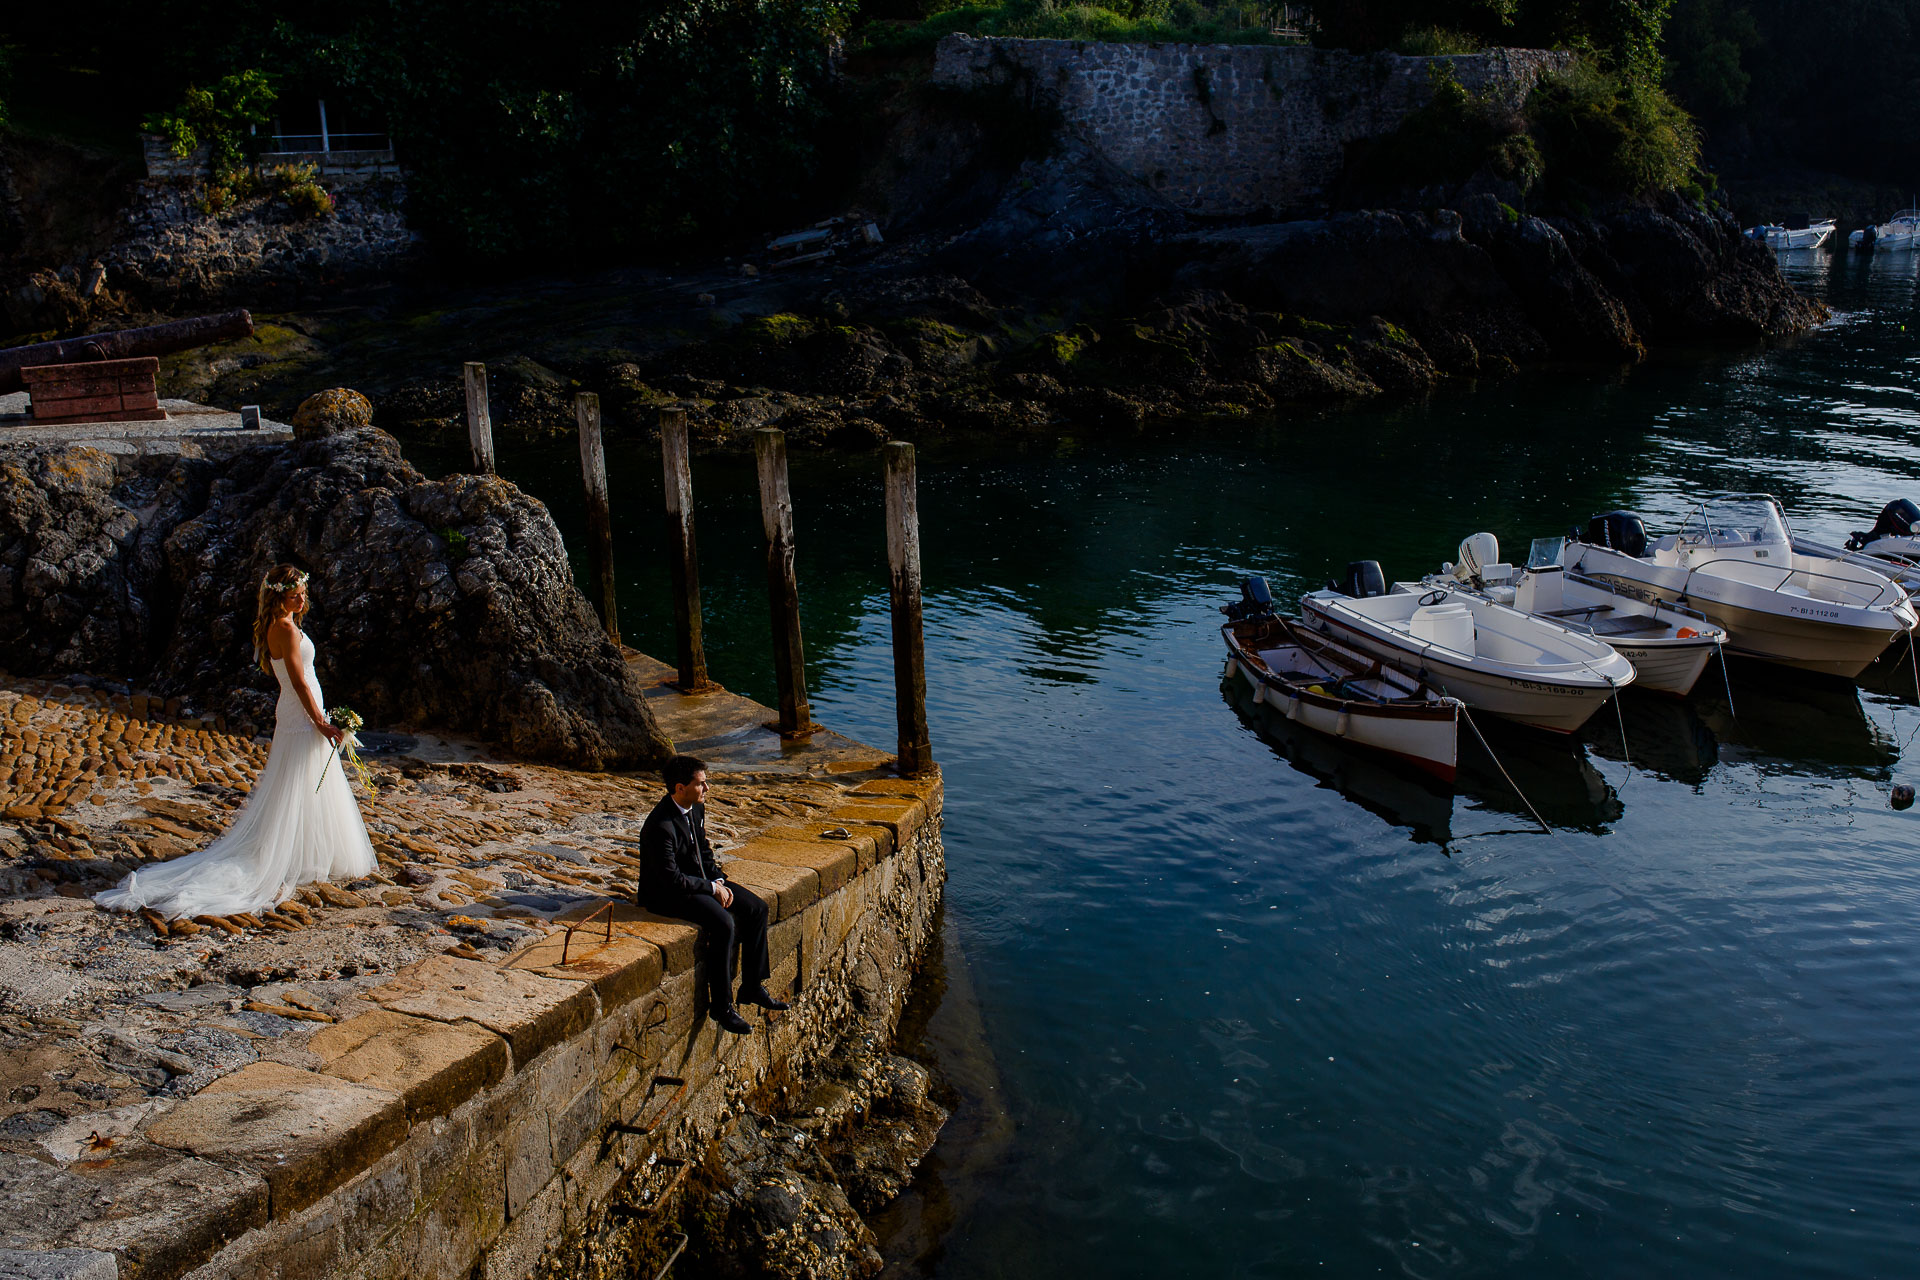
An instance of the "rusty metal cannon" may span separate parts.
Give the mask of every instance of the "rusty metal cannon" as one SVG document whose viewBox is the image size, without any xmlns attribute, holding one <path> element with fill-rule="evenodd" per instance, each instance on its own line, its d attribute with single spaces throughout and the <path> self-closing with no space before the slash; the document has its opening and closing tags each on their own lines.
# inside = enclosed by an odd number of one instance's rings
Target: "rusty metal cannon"
<svg viewBox="0 0 1920 1280">
<path fill-rule="evenodd" d="M 223 313 L 182 319 L 146 327 L 93 334 L 0 350 L 0 394 L 22 390 L 27 384 L 22 371 L 30 368 L 160 356 L 252 335 L 254 324 L 247 309 L 237 309 Z"/>
</svg>

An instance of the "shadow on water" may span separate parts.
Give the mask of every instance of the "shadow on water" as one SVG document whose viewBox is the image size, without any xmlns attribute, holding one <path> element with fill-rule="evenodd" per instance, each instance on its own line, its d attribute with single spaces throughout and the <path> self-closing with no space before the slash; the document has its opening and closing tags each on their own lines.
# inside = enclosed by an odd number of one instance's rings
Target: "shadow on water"
<svg viewBox="0 0 1920 1280">
<path fill-rule="evenodd" d="M 1258 735 L 1274 754 L 1304 774 L 1394 826 L 1408 828 L 1412 841 L 1446 846 L 1452 839 L 1453 791 L 1411 769 L 1348 746 L 1325 735 L 1298 726 L 1268 704 L 1254 700 L 1242 680 L 1223 681 L 1222 696 L 1234 709 L 1248 729 Z"/>
<path fill-rule="evenodd" d="M 1485 745 L 1462 723 L 1457 778 L 1452 788 L 1412 768 L 1294 724 L 1268 704 L 1253 701 L 1240 682 L 1222 682 L 1221 694 L 1247 727 L 1287 764 L 1394 826 L 1406 828 L 1412 841 L 1447 847 L 1460 840 L 1514 832 L 1537 833 L 1535 813 L 1553 827 L 1600 833 L 1623 815 L 1619 795 L 1593 765 L 1579 741 L 1531 731 L 1486 717 L 1478 718 Z M 1454 830 L 1456 796 L 1466 797 L 1466 812 L 1520 820 L 1477 830 Z"/>
<path fill-rule="evenodd" d="M 918 972 L 897 1033 L 895 1050 L 932 1066 L 951 1114 L 935 1145 L 915 1172 L 914 1180 L 899 1197 L 869 1218 L 886 1262 L 882 1277 L 901 1278 L 934 1274 L 953 1229 L 966 1220 L 995 1166 L 1005 1160 L 1015 1131 L 984 1027 L 970 971 L 957 933 L 943 909 L 933 943 Z"/>
<path fill-rule="evenodd" d="M 1701 720 L 1720 742 L 1719 758 L 1725 762 L 1818 777 L 1883 777 L 1899 758 L 1898 743 L 1865 713 L 1858 686 L 1851 682 L 1736 659 L 1730 664 L 1732 696 L 1704 679 L 1691 698 Z"/>
<path fill-rule="evenodd" d="M 1698 788 L 1719 760 L 1719 742 L 1691 700 L 1630 690 L 1615 705 L 1604 706 L 1583 728 L 1579 736 L 1595 756 L 1632 765 L 1635 769 Z M 1718 668 L 1710 668 L 1701 683 L 1719 679 Z M 1622 722 L 1626 738 L 1622 743 Z"/>
</svg>

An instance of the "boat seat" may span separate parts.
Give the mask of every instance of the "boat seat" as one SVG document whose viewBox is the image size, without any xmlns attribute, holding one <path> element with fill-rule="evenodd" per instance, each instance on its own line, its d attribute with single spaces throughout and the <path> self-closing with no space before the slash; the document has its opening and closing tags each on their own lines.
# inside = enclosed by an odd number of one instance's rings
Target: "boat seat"
<svg viewBox="0 0 1920 1280">
<path fill-rule="evenodd" d="M 1649 635 L 1663 633 L 1668 630 L 1667 625 L 1656 620 L 1640 616 L 1630 616 L 1621 618 L 1596 620 L 1589 628 L 1595 635 L 1621 637 L 1636 635 Z"/>
<path fill-rule="evenodd" d="M 1611 605 L 1599 605 L 1595 606 L 1582 606 L 1546 611 L 1540 616 L 1559 618 L 1610 612 L 1616 607 Z"/>
</svg>

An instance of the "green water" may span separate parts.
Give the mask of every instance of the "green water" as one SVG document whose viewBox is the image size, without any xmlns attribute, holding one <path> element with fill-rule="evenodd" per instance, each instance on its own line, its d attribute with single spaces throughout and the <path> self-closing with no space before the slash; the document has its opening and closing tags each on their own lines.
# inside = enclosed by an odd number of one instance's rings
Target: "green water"
<svg viewBox="0 0 1920 1280">
<path fill-rule="evenodd" d="M 1621 505 L 1668 527 L 1704 489 L 1770 490 L 1803 531 L 1837 541 L 1896 496 L 1920 496 L 1914 255 L 1788 262 L 1796 283 L 1831 300 L 1837 319 L 1787 349 L 1659 364 L 1620 374 L 1543 372 L 1402 407 L 1061 441 L 1015 453 L 921 452 L 930 720 L 947 783 L 949 1002 L 932 1035 L 967 1096 L 907 1213 L 938 1233 L 895 1236 L 895 1271 L 951 1278 L 1054 1275 L 1891 1276 L 1920 1272 L 1920 905 L 1919 810 L 1896 814 L 1886 802 L 1920 722 L 1909 671 L 1874 671 L 1856 688 L 1739 669 L 1680 703 L 1631 694 L 1571 746 L 1508 733 L 1493 748 L 1555 832 L 1542 834 L 1490 760 L 1470 761 L 1455 795 L 1257 721 L 1222 697 L 1217 606 L 1254 570 L 1287 600 L 1364 556 L 1402 577 L 1436 568 L 1467 532 L 1492 530 L 1508 549 Z M 809 676 L 817 719 L 879 745 L 893 740 L 879 459 L 797 456 L 792 471 Z M 728 687 L 773 700 L 752 467 L 740 458 L 699 458 L 695 470 L 710 666 Z M 649 449 L 613 451 L 623 629 L 630 643 L 671 656 L 657 458 Z M 550 501 L 573 547 L 581 534 L 570 444 L 504 459 L 502 471 Z"/>
</svg>

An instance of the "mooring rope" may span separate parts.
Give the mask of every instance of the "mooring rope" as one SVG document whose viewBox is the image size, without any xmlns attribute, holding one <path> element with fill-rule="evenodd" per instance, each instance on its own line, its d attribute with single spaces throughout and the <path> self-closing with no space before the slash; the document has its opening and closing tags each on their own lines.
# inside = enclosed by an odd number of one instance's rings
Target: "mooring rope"
<svg viewBox="0 0 1920 1280">
<path fill-rule="evenodd" d="M 1460 714 L 1467 722 L 1503 777 L 1516 794 L 1545 833 L 1559 841 L 1558 834 L 1540 815 L 1512 778 L 1463 704 L 1460 709 Z"/>
</svg>

